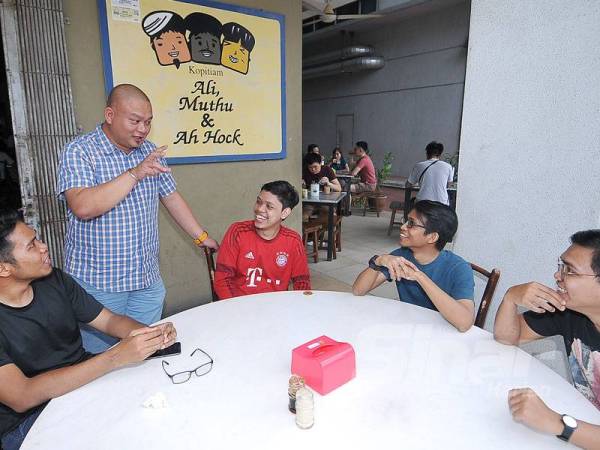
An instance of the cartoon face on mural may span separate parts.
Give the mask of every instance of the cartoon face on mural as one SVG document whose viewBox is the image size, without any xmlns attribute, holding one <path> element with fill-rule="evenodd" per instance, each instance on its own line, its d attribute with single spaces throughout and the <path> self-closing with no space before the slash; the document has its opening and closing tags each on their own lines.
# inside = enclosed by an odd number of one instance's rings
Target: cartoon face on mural
<svg viewBox="0 0 600 450">
<path fill-rule="evenodd" d="M 221 54 L 221 64 L 224 66 L 246 75 L 249 69 L 250 58 L 250 54 L 254 47 L 255 43 L 255 39 L 251 32 L 242 26 L 236 23 L 231 22 L 225 24 L 222 28 L 223 40 Z"/>
<path fill-rule="evenodd" d="M 191 56 L 185 36 L 186 30 L 183 18 L 174 12 L 166 11 L 154 11 L 146 16 L 141 23 L 145 33 L 150 37 L 151 46 L 155 52 L 158 61 L 162 66 L 171 65 L 175 65 L 177 69 L 183 63 L 191 61 Z"/>
<path fill-rule="evenodd" d="M 221 58 L 221 44 L 220 39 L 222 26 L 221 22 L 212 16 L 202 13 L 192 13 L 185 18 L 185 22 L 186 28 L 190 31 L 189 38 L 189 45 L 191 52 L 191 57 L 194 62 L 210 64 L 220 64 Z"/>
</svg>

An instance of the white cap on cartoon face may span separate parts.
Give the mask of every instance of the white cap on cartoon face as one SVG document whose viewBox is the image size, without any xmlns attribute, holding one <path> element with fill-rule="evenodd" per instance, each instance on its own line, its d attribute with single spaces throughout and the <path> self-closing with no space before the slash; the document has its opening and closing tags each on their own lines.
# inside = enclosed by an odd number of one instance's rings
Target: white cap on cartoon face
<svg viewBox="0 0 600 450">
<path fill-rule="evenodd" d="M 161 11 L 157 11 L 146 16 L 143 21 L 142 26 L 146 34 L 151 37 L 158 33 L 163 29 L 173 16 L 173 12 Z"/>
</svg>

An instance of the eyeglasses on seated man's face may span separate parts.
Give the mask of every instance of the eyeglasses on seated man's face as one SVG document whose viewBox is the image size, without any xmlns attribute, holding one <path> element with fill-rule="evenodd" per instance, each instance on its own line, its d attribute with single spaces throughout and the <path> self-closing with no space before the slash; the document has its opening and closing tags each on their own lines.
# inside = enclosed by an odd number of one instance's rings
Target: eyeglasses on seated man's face
<svg viewBox="0 0 600 450">
<path fill-rule="evenodd" d="M 560 281 L 564 281 L 568 276 L 575 277 L 596 277 L 596 274 L 579 273 L 572 270 L 570 266 L 566 263 L 559 257 L 558 260 L 558 266 L 557 270 Z"/>
<path fill-rule="evenodd" d="M 427 228 L 423 225 L 416 222 L 413 218 L 409 217 L 406 221 L 402 226 L 406 226 L 405 227 L 410 229 L 415 227 L 419 227 L 424 229 Z"/>
</svg>

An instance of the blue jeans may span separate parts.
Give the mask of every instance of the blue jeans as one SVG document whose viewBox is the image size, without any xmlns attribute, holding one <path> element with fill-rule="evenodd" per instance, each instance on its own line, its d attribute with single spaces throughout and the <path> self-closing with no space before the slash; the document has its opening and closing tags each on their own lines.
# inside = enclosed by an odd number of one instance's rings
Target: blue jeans
<svg viewBox="0 0 600 450">
<path fill-rule="evenodd" d="M 2 437 L 1 442 L 1 446 L 2 450 L 18 450 L 21 446 L 27 434 L 40 414 L 44 408 L 40 408 L 39 410 L 29 416 L 20 424 L 12 431 L 8 433 Z"/>
<path fill-rule="evenodd" d="M 77 278 L 73 277 L 84 289 L 105 307 L 114 313 L 128 316 L 137 321 L 147 325 L 157 322 L 161 318 L 165 295 L 166 291 L 162 279 L 144 289 L 122 292 L 108 292 L 100 290 Z M 83 346 L 89 353 L 101 353 L 116 343 L 118 340 L 99 331 L 86 324 L 80 324 Z"/>
</svg>

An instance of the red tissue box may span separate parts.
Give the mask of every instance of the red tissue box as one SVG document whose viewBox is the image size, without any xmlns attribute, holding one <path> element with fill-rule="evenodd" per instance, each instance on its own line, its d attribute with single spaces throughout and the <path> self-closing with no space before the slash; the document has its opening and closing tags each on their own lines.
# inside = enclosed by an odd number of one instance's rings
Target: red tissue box
<svg viewBox="0 0 600 450">
<path fill-rule="evenodd" d="M 321 336 L 293 349 L 291 369 L 292 373 L 303 377 L 307 385 L 322 395 L 326 394 L 354 378 L 356 374 L 355 353 L 351 345 L 344 342 L 338 342 L 326 336 Z"/>
</svg>

